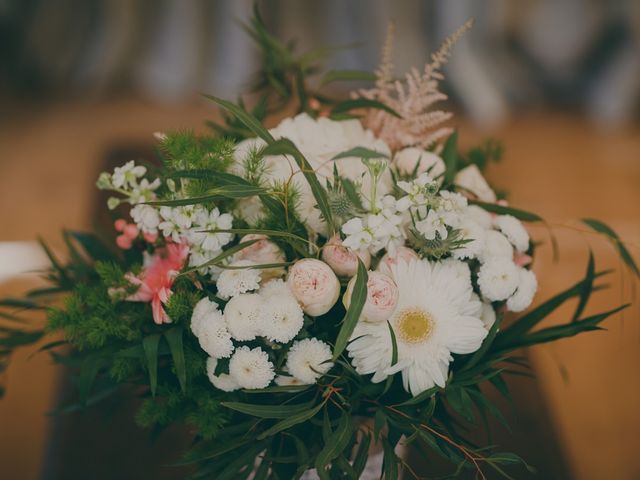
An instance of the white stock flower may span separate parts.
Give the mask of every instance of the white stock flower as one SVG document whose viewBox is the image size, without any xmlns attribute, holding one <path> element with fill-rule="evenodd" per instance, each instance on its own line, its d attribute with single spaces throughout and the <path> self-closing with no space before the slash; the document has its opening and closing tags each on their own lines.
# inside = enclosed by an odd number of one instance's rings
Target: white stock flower
<svg viewBox="0 0 640 480">
<path fill-rule="evenodd" d="M 224 311 L 224 316 L 227 327 L 233 338 L 240 341 L 248 341 L 253 340 L 262 333 L 261 328 L 263 313 L 264 300 L 259 294 L 243 294 L 232 297 L 230 301 L 226 304 Z"/>
<path fill-rule="evenodd" d="M 193 208 L 181 207 L 172 207 L 164 206 L 160 208 L 160 215 L 163 221 L 158 226 L 162 232 L 164 237 L 169 237 L 174 242 L 179 243 L 186 234 L 188 229 L 191 227 L 193 220 L 192 216 Z"/>
<path fill-rule="evenodd" d="M 419 207 L 427 204 L 431 198 L 438 191 L 438 186 L 428 174 L 424 173 L 411 182 L 401 181 L 397 181 L 397 186 L 407 194 L 407 195 L 399 199 L 396 206 L 398 211 L 404 211 L 412 207 Z"/>
<path fill-rule="evenodd" d="M 139 204 L 131 208 L 130 214 L 137 227 L 143 232 L 155 234 L 157 233 L 160 222 L 160 217 L 157 209 L 149 205 Z"/>
<path fill-rule="evenodd" d="M 389 321 L 396 338 L 398 359 L 395 365 L 391 366 L 393 346 L 387 322 L 377 323 L 359 322 L 356 326 L 347 349 L 357 372 L 362 375 L 373 374 L 372 381 L 376 383 L 382 381 L 389 375 L 401 372 L 405 390 L 415 396 L 436 385 L 444 388 L 448 375 L 449 364 L 453 359 L 451 353 L 466 354 L 476 351 L 480 346 L 487 333 L 479 316 L 479 301 L 473 292 L 471 281 L 460 274 L 453 262 L 462 263 L 458 261 L 432 263 L 425 260 L 415 260 L 409 263 L 400 262 L 392 267 L 399 292 L 398 304 Z"/>
<path fill-rule="evenodd" d="M 338 279 L 332 269 L 325 263 L 319 260 L 307 258 L 307 259 L 298 260 L 289 270 L 287 283 L 293 294 L 301 305 L 305 313 L 312 316 L 317 316 L 325 314 L 331 309 L 338 299 L 340 292 L 340 284 Z"/>
<path fill-rule="evenodd" d="M 134 186 L 130 193 L 129 200 L 131 204 L 137 204 L 150 201 L 156 198 L 154 191 L 160 187 L 160 179 L 156 179 L 151 183 L 146 179 L 142 179 L 140 183 Z"/>
<path fill-rule="evenodd" d="M 390 150 L 384 141 L 378 139 L 357 120 L 336 121 L 323 117 L 315 119 L 304 113 L 284 119 L 276 128 L 269 130 L 275 139 L 289 138 L 303 154 L 322 183 L 332 178 L 335 164 L 340 176 L 361 184 L 364 191 L 370 191 L 372 181 L 367 168 L 358 157 L 352 157 L 332 160 L 336 155 L 357 147 L 363 147 L 389 156 Z M 320 211 L 315 207 L 316 201 L 307 182 L 294 159 L 289 156 L 283 157 L 279 155 L 265 157 L 266 180 L 270 182 L 285 182 L 291 179 L 291 184 L 301 193 L 296 212 L 315 233 L 326 234 L 326 224 L 321 218 Z M 253 138 L 241 142 L 236 148 L 236 159 L 241 163 L 251 149 L 262 147 L 266 142 Z M 391 176 L 388 170 L 382 175 L 377 191 L 382 194 L 390 192 L 392 188 Z"/>
<path fill-rule="evenodd" d="M 343 246 L 352 250 L 357 251 L 367 249 L 373 244 L 374 239 L 373 232 L 365 224 L 362 218 L 355 217 L 342 225 L 342 230 L 346 237 L 343 242 Z"/>
<path fill-rule="evenodd" d="M 477 197 L 481 201 L 489 203 L 496 203 L 496 197 L 495 193 L 488 184 L 479 169 L 475 164 L 471 164 L 458 172 L 454 179 L 454 184 L 464 189 Z"/>
<path fill-rule="evenodd" d="M 367 297 L 360 316 L 360 320 L 377 323 L 386 321 L 391 315 L 395 309 L 398 299 L 398 289 L 391 277 L 379 272 L 369 272 L 367 283 Z M 343 298 L 344 306 L 348 309 L 350 305 L 356 278 L 355 276 L 349 283 Z"/>
<path fill-rule="evenodd" d="M 443 160 L 436 154 L 418 148 L 410 147 L 401 150 L 396 153 L 393 159 L 393 163 L 400 174 L 405 176 L 410 175 L 415 171 L 417 176 L 427 172 L 431 178 L 439 178 L 445 171 L 445 166 Z"/>
<path fill-rule="evenodd" d="M 494 223 L 498 228 L 516 248 L 520 252 L 524 252 L 528 250 L 529 246 L 529 235 L 520 220 L 510 215 L 499 215 L 494 219 Z"/>
<path fill-rule="evenodd" d="M 497 257 L 489 260 L 481 266 L 478 275 L 478 285 L 484 298 L 491 301 L 500 301 L 505 300 L 513 294 L 518 286 L 519 282 L 519 267 L 516 266 L 511 259 Z"/>
<path fill-rule="evenodd" d="M 220 275 L 216 283 L 217 289 L 217 296 L 222 299 L 226 300 L 232 297 L 252 291 L 260 288 L 261 274 L 260 269 L 250 268 L 254 263 L 246 260 L 242 260 L 233 263 L 228 266 L 233 268 L 226 268 Z M 235 268 L 236 267 L 247 267 L 245 268 Z"/>
<path fill-rule="evenodd" d="M 241 387 L 238 384 L 229 374 L 223 373 L 216 375 L 215 372 L 218 362 L 216 358 L 209 357 L 206 362 L 206 369 L 207 375 L 211 383 L 217 388 L 225 392 L 231 392 L 236 390 Z"/>
<path fill-rule="evenodd" d="M 198 207 L 195 211 L 193 217 L 192 225 L 190 229 L 186 234 L 190 244 L 194 245 L 208 252 L 220 252 L 224 246 L 232 240 L 233 234 L 225 232 L 211 232 L 214 230 L 227 230 L 232 228 L 233 217 L 229 213 L 221 214 L 218 208 L 214 208 L 210 211 L 203 207 Z"/>
<path fill-rule="evenodd" d="M 226 358 L 230 356 L 234 347 L 222 313 L 218 309 L 217 304 L 205 297 L 198 302 L 192 314 L 191 325 L 191 330 L 197 338 L 202 349 L 212 357 L 217 358 Z"/>
<path fill-rule="evenodd" d="M 137 186 L 137 179 L 145 175 L 147 169 L 143 166 L 136 166 L 133 160 L 120 167 L 116 167 L 111 178 L 114 187 L 119 188 L 127 189 L 128 187 L 133 188 Z"/>
<path fill-rule="evenodd" d="M 306 384 L 313 384 L 319 378 L 326 373 L 333 367 L 333 363 L 331 363 L 332 353 L 330 346 L 323 342 L 315 338 L 309 338 L 294 342 L 288 353 L 287 360 L 287 369 L 289 373 L 302 382 Z"/>
<path fill-rule="evenodd" d="M 517 290 L 515 292 L 507 301 L 506 305 L 509 310 L 513 312 L 521 312 L 530 306 L 537 290 L 537 279 L 534 273 L 530 270 L 519 268 L 519 278 Z"/>
<path fill-rule="evenodd" d="M 242 388 L 249 389 L 259 389 L 267 387 L 275 377 L 274 366 L 269 360 L 268 354 L 259 347 L 251 349 L 245 345 L 237 349 L 229 361 L 229 374 L 234 381 Z"/>
</svg>

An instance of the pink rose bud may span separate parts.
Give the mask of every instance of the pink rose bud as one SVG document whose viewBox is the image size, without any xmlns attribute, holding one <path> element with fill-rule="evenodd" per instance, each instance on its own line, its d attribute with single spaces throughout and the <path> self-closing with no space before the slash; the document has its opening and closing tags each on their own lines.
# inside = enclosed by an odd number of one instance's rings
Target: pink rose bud
<svg viewBox="0 0 640 480">
<path fill-rule="evenodd" d="M 282 249 L 274 242 L 269 239 L 268 236 L 261 234 L 248 234 L 241 238 L 240 243 L 258 240 L 254 243 L 244 248 L 236 253 L 234 257 L 234 261 L 249 261 L 257 265 L 264 264 L 283 263 L 286 261 L 286 257 Z M 261 277 L 263 282 L 274 278 L 278 278 L 283 276 L 285 272 L 283 266 L 261 270 Z"/>
<path fill-rule="evenodd" d="M 318 110 L 321 108 L 321 104 L 320 101 L 315 98 L 311 98 L 308 103 L 310 108 L 313 110 Z"/>
<path fill-rule="evenodd" d="M 132 240 L 134 240 L 138 235 L 139 231 L 136 225 L 134 224 L 128 224 L 124 227 L 123 234 L 124 235 Z"/>
<path fill-rule="evenodd" d="M 287 284 L 302 307 L 304 312 L 312 316 L 318 316 L 327 313 L 335 304 L 338 299 L 340 292 L 340 284 L 338 279 L 332 269 L 325 263 L 316 259 L 303 259 L 298 261 L 290 267 L 287 280 Z"/>
<path fill-rule="evenodd" d="M 146 242 L 151 244 L 155 243 L 158 237 L 158 233 L 156 232 L 143 232 L 143 237 Z"/>
<path fill-rule="evenodd" d="M 514 255 L 513 260 L 515 264 L 521 267 L 524 267 L 528 265 L 532 262 L 532 257 L 526 254 L 521 252 L 515 251 Z"/>
<path fill-rule="evenodd" d="M 419 256 L 413 249 L 402 246 L 398 246 L 393 253 L 387 252 L 381 259 L 376 270 L 393 278 L 392 267 L 395 265 L 401 260 L 408 263 L 414 260 L 419 260 Z"/>
<path fill-rule="evenodd" d="M 355 252 L 343 246 L 342 242 L 338 236 L 333 236 L 322 249 L 322 258 L 333 270 L 338 276 L 351 277 L 357 273 L 358 261 L 358 257 L 364 263 L 365 268 L 369 268 L 371 261 L 371 254 L 367 251 L 361 251 Z"/>
<path fill-rule="evenodd" d="M 379 272 L 369 272 L 367 284 L 367 298 L 361 314 L 360 319 L 368 322 L 377 323 L 386 321 L 394 311 L 398 300 L 398 288 L 392 279 L 388 276 Z M 355 276 L 349 283 L 343 299 L 345 307 L 349 307 L 353 290 L 355 283 Z"/>
<path fill-rule="evenodd" d="M 119 235 L 116 239 L 116 243 L 118 247 L 124 250 L 129 250 L 132 246 L 132 240 L 128 237 L 124 235 Z"/>
<path fill-rule="evenodd" d="M 121 232 L 123 232 L 127 224 L 126 220 L 122 219 L 117 219 L 114 223 L 114 227 L 116 231 Z"/>
</svg>

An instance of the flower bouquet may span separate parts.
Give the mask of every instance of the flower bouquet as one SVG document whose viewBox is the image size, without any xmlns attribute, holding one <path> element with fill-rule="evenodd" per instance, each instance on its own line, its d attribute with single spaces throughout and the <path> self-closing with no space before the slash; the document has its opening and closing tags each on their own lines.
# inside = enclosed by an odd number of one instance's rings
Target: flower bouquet
<svg viewBox="0 0 640 480">
<path fill-rule="evenodd" d="M 495 194 L 480 171 L 501 154 L 495 141 L 464 152 L 457 145 L 457 133 L 444 125 L 452 114 L 432 108 L 447 97 L 439 91 L 441 68 L 456 40 L 469 28 L 469 23 L 448 38 L 422 70 L 414 69 L 401 79 L 395 79 L 391 61 L 391 31 L 377 72 L 328 71 L 317 82 L 319 52 L 299 54 L 269 34 L 257 12 L 247 29 L 263 53 L 263 66 L 255 81 L 253 109 L 210 96 L 225 111 L 223 124 L 210 122 L 213 135 L 197 135 L 189 131 L 157 133 L 160 162 L 146 166 L 130 162 L 98 177 L 97 187 L 113 193 L 107 204 L 114 213 L 115 239 L 65 231 L 70 260 L 64 264 L 51 254 L 50 287 L 31 292 L 24 300 L 3 300 L 3 307 L 47 308 L 46 329 L 26 331 L 4 311 L 10 325 L 1 331 L 3 361 L 13 348 L 34 343 L 45 333 L 62 332 L 62 339 L 46 344 L 56 360 L 77 369 L 79 404 L 93 404 L 124 384 L 143 397 L 136 419 L 139 424 L 160 429 L 178 423 L 187 425 L 194 439 L 182 462 L 198 466 L 196 476 L 219 479 L 366 478 L 371 470 L 376 478 L 420 477 L 405 461 L 399 445 L 448 458 L 455 474 L 470 470 L 482 479 L 489 471 L 507 476 L 508 465 L 522 460 L 496 447 L 475 446 L 464 434 L 486 415 L 504 418 L 480 386 L 490 384 L 507 397 L 506 376 L 527 369 L 516 349 L 598 329 L 600 323 L 623 307 L 587 317 L 582 313 L 603 272 L 598 272 L 591 256 L 584 279 L 523 315 L 536 294 L 537 280 L 531 268 L 535 246 L 522 222 L 544 222 L 537 215 L 513 208 Z M 583 223 L 612 240 L 626 264 L 637 273 L 635 263 L 616 234 L 601 222 L 587 218 Z M 556 308 L 574 298 L 579 304 L 565 324 L 544 328 L 537 327 Z M 371 88 L 354 90 L 346 100 L 323 93 L 329 83 L 351 81 L 372 82 Z M 268 130 L 262 121 L 275 115 L 284 119 Z M 63 305 L 50 302 L 60 293 L 66 294 Z"/>
</svg>

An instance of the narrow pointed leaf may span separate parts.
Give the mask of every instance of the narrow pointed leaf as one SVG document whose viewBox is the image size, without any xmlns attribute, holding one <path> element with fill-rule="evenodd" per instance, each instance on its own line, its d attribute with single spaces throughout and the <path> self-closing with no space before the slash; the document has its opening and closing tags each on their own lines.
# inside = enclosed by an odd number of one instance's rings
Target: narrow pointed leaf
<svg viewBox="0 0 640 480">
<path fill-rule="evenodd" d="M 446 168 L 445 173 L 445 182 L 448 184 L 452 183 L 458 170 L 458 164 L 459 158 L 457 148 L 458 133 L 455 130 L 448 138 L 443 148 L 442 157 Z"/>
<path fill-rule="evenodd" d="M 158 357 L 158 348 L 161 335 L 159 334 L 152 334 L 144 337 L 142 343 L 149 373 L 150 387 L 152 395 L 155 396 L 157 385 L 157 381 L 158 377 L 157 373 Z"/>
<path fill-rule="evenodd" d="M 272 405 L 260 405 L 236 402 L 222 402 L 221 405 L 232 410 L 249 415 L 261 418 L 278 419 L 283 419 L 295 415 L 309 411 L 313 405 L 309 403 L 298 405 L 294 404 Z"/>
<path fill-rule="evenodd" d="M 483 202 L 475 200 L 469 200 L 469 203 L 480 207 L 489 212 L 501 215 L 510 215 L 515 217 L 522 221 L 529 222 L 544 222 L 543 218 L 536 214 L 522 210 L 497 204 Z"/>
<path fill-rule="evenodd" d="M 186 392 L 186 370 L 183 343 L 183 332 L 181 328 L 177 327 L 165 332 L 164 335 L 168 343 L 176 372 L 176 375 L 179 381 L 182 390 Z"/>
<path fill-rule="evenodd" d="M 383 158 L 388 159 L 389 157 L 387 154 L 373 150 L 362 147 L 356 147 L 340 153 L 334 156 L 331 160 L 337 160 L 345 158 L 351 158 L 372 159 Z"/>
<path fill-rule="evenodd" d="M 367 286 L 368 276 L 366 268 L 361 260 L 358 258 L 358 266 L 356 279 L 351 297 L 351 302 L 344 318 L 343 323 L 336 339 L 333 355 L 333 362 L 339 357 L 345 349 L 358 321 L 367 298 Z"/>
<path fill-rule="evenodd" d="M 595 231 L 604 235 L 612 242 L 622 260 L 633 273 L 638 277 L 640 277 L 640 271 L 632 256 L 616 232 L 607 225 L 597 219 L 585 218 L 581 221 Z"/>
<path fill-rule="evenodd" d="M 324 403 L 320 403 L 315 407 L 306 411 L 289 417 L 277 423 L 258 436 L 258 440 L 262 440 L 268 437 L 276 434 L 291 427 L 307 421 L 314 417 L 324 405 Z"/>
<path fill-rule="evenodd" d="M 265 142 L 270 143 L 274 141 L 273 136 L 262 125 L 260 121 L 241 107 L 233 103 L 214 96 L 204 95 L 204 97 L 215 102 L 217 104 L 231 113 L 252 132 L 257 136 L 263 139 Z"/>
<path fill-rule="evenodd" d="M 377 79 L 375 73 L 357 70 L 329 70 L 323 77 L 321 81 L 321 86 L 324 86 L 333 82 L 340 81 L 368 81 L 373 82 Z"/>
<path fill-rule="evenodd" d="M 351 110 L 358 109 L 377 109 L 385 111 L 395 117 L 402 118 L 400 114 L 387 105 L 379 101 L 365 98 L 358 98 L 343 101 L 337 104 L 332 110 L 332 115 L 350 112 Z"/>
</svg>

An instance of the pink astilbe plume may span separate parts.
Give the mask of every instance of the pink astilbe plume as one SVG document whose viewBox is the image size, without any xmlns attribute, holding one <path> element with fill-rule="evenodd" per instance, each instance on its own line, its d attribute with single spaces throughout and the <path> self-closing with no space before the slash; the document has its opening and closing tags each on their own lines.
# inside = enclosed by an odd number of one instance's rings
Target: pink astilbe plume
<svg viewBox="0 0 640 480">
<path fill-rule="evenodd" d="M 188 244 L 168 243 L 166 247 L 159 249 L 152 255 L 146 254 L 143 271 L 137 276 L 130 273 L 126 276 L 130 283 L 139 287 L 135 294 L 128 296 L 125 300 L 151 303 L 154 322 L 157 324 L 170 323 L 171 320 L 162 306 L 167 303 L 172 293 L 171 288 L 177 275 L 183 267 L 189 251 Z"/>
<path fill-rule="evenodd" d="M 448 99 L 446 95 L 439 91 L 439 82 L 444 78 L 440 70 L 442 66 L 447 60 L 453 46 L 467 30 L 471 28 L 473 21 L 469 20 L 453 34 L 446 39 L 436 53 L 432 55 L 431 62 L 425 65 L 423 72 L 413 67 L 405 76 L 404 81 L 394 79 L 392 56 L 394 27 L 390 24 L 382 55 L 382 61 L 376 73 L 377 78 L 375 88 L 357 91 L 354 95 L 381 102 L 395 110 L 402 118 L 397 117 L 383 110 L 377 109 L 368 109 L 362 121 L 365 126 L 385 141 L 394 150 L 409 146 L 417 146 L 425 148 L 451 133 L 453 129 L 440 126 L 452 117 L 452 113 L 441 110 L 432 110 L 433 104 Z"/>
</svg>

